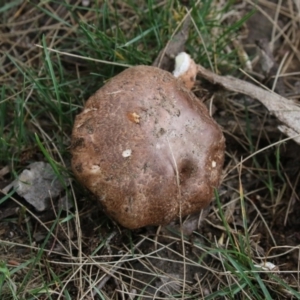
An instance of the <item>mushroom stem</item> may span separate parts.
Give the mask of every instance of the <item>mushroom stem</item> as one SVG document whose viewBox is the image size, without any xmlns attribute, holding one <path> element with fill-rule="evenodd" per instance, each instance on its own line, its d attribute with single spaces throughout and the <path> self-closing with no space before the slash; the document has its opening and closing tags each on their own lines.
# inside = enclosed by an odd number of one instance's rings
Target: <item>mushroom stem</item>
<svg viewBox="0 0 300 300">
<path fill-rule="evenodd" d="M 184 85 L 186 88 L 190 89 L 194 86 L 197 73 L 197 66 L 193 59 L 191 59 L 190 55 L 184 52 L 181 52 L 176 56 L 175 61 L 175 68 L 173 72 L 174 77 L 178 78 Z"/>
</svg>

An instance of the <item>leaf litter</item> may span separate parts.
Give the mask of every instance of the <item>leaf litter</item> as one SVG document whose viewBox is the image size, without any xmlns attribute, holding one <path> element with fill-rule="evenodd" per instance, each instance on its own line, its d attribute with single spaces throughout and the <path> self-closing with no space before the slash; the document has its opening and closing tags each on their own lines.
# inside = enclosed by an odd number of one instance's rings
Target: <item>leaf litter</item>
<svg viewBox="0 0 300 300">
<path fill-rule="evenodd" d="M 43 162 L 34 162 L 29 164 L 25 170 L 23 170 L 19 177 L 10 184 L 3 189 L 3 193 L 8 193 L 12 189 L 14 189 L 18 195 L 22 197 L 38 211 L 43 211 L 50 208 L 51 204 L 50 200 L 58 197 L 58 196 L 65 188 L 68 184 L 67 179 L 63 185 L 53 170 L 51 165 L 47 163 Z"/>
<path fill-rule="evenodd" d="M 282 280 L 294 286 L 298 280 L 292 280 L 299 262 L 297 247 L 300 242 L 299 228 L 300 222 L 298 188 L 299 161 L 296 157 L 300 147 L 290 140 L 298 141 L 299 132 L 297 81 L 292 76 L 285 80 L 280 76 L 285 86 L 286 94 L 282 94 L 282 89 L 274 88 L 281 96 L 269 90 L 237 78 L 217 75 L 199 66 L 199 84 L 206 86 L 202 77 L 214 84 L 207 87 L 207 95 L 214 95 L 214 115 L 218 120 L 222 116 L 237 128 L 236 132 L 230 127 L 224 127 L 227 137 L 227 147 L 228 155 L 225 167 L 226 176 L 219 192 L 221 203 L 232 234 L 238 239 L 239 232 L 244 230 L 243 218 L 238 187 L 241 182 L 246 200 L 246 209 L 249 220 L 248 226 L 251 240 L 251 257 L 255 258 L 257 267 L 276 269 L 277 275 L 281 271 L 290 271 L 292 276 L 281 275 Z M 69 272 L 68 264 L 71 260 L 75 271 L 65 281 L 69 291 L 77 295 L 77 284 L 72 284 L 73 279 L 80 281 L 83 277 L 77 276 L 82 269 L 89 279 L 89 283 L 81 282 L 82 287 L 80 299 L 85 299 L 90 294 L 92 298 L 98 299 L 97 287 L 112 300 L 121 297 L 131 299 L 168 298 L 181 291 L 183 286 L 185 291 L 197 298 L 211 295 L 223 280 L 232 280 L 225 269 L 222 269 L 223 257 L 213 259 L 204 249 L 209 243 L 217 245 L 222 249 L 226 247 L 228 239 L 228 233 L 221 220 L 218 209 L 215 204 L 208 208 L 202 216 L 192 216 L 183 222 L 184 227 L 186 262 L 182 259 L 181 224 L 177 224 L 164 228 L 148 228 L 133 232 L 126 231 L 108 220 L 101 210 L 96 208 L 94 199 L 80 197 L 78 202 L 81 219 L 81 232 L 76 232 L 81 238 L 83 252 L 81 254 L 85 264 L 78 264 L 79 260 L 76 255 L 80 246 L 74 236 L 74 226 L 69 226 L 74 220 L 71 215 L 63 219 L 63 223 L 58 225 L 54 236 L 47 241 L 44 251 L 49 254 L 47 263 L 58 270 Z M 46 210 L 39 213 L 34 212 L 35 218 L 23 217 L 23 211 L 13 212 L 19 219 L 18 223 L 2 222 L 0 228 L 2 247 L 15 249 L 11 256 L 21 263 L 25 258 L 19 248 L 10 244 L 12 242 L 30 246 L 30 241 L 24 237 L 24 223 L 34 232 L 35 243 L 43 242 L 48 232 L 42 230 L 39 221 L 50 227 L 57 213 Z M 53 173 L 44 162 L 44 172 L 28 166 L 24 179 L 22 174 L 4 192 L 23 184 L 23 188 L 30 190 L 37 182 L 39 193 L 23 192 L 18 197 L 36 198 L 35 210 L 49 206 L 49 198 L 55 201 L 64 197 Z M 277 62 L 285 55 L 275 55 L 285 50 L 279 45 L 273 49 L 269 48 L 270 34 L 267 30 L 267 26 L 261 25 L 260 33 L 265 34 L 267 41 L 266 45 L 259 44 L 260 63 L 254 69 L 256 73 L 250 73 L 259 85 L 262 78 L 268 79 L 273 77 L 282 70 Z M 281 148 L 282 166 L 272 167 L 270 176 L 281 170 L 281 176 L 288 179 L 284 184 L 278 176 L 274 181 L 274 190 L 277 195 L 270 197 L 262 183 L 266 183 L 266 168 L 268 160 L 273 154 L 265 150 L 267 154 L 257 153 L 263 146 L 267 148 L 281 139 L 278 129 L 290 138 Z M 174 34 L 174 44 L 172 38 L 155 63 L 159 62 L 165 69 L 172 69 L 174 56 L 185 49 L 188 35 L 187 28 L 191 27 L 188 14 L 185 22 L 178 32 Z M 253 148 L 249 151 L 249 137 L 247 129 L 256 140 Z M 292 54 L 289 61 L 293 68 L 298 64 L 297 56 Z M 248 124 L 244 103 L 248 104 L 249 113 L 253 121 Z M 254 154 L 260 165 L 248 158 L 241 163 L 241 157 L 246 157 Z M 294 87 L 293 100 L 288 99 L 289 91 Z M 237 166 L 243 166 L 239 183 Z M 271 8 L 265 9 L 270 13 L 275 11 L 272 7 L 272 2 L 266 2 Z M 7 177 L 9 168 L 3 167 L 2 175 Z M 217 85 L 227 89 L 228 93 L 215 89 Z M 254 99 L 259 100 L 267 110 L 260 108 Z M 99 226 L 99 222 L 107 222 L 112 227 Z M 218 99 L 220 92 L 223 99 L 226 94 L 226 104 Z M 282 294 L 284 299 L 290 295 L 283 289 Z M 247 97 L 229 93 L 230 91 L 247 95 Z M 184 282 L 182 272 L 189 272 Z M 286 15 L 286 7 L 279 7 L 283 11 Z M 287 246 L 289 254 L 283 254 Z M 260 36 L 256 33 L 256 38 L 265 38 Z M 36 252 L 35 244 L 31 247 Z M 248 34 L 252 34 L 251 26 Z M 258 47 L 253 42 L 252 47 Z M 279 288 L 274 284 L 274 290 Z M 42 177 L 37 179 L 38 173 Z M 265 8 L 260 0 L 261 7 Z M 37 43 L 37 38 L 32 43 Z M 6 260 L 5 254 L 2 259 Z"/>
</svg>

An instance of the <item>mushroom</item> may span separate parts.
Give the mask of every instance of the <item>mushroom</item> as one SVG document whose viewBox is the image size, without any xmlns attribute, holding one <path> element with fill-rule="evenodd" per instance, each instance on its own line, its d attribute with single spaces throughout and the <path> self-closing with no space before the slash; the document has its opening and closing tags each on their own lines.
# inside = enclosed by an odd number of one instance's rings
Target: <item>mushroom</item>
<svg viewBox="0 0 300 300">
<path fill-rule="evenodd" d="M 71 147 L 73 172 L 81 184 L 89 189 L 99 200 L 107 214 L 125 227 L 134 229 L 149 225 L 164 225 L 177 218 L 200 211 L 210 203 L 215 189 L 219 184 L 224 158 L 225 140 L 221 130 L 209 114 L 206 107 L 188 88 L 195 79 L 195 75 L 186 77 L 189 68 L 181 68 L 183 63 L 190 65 L 192 61 L 186 53 L 176 60 L 177 64 L 174 75 L 158 68 L 144 65 L 129 68 L 114 77 L 88 99 L 83 110 L 76 118 L 73 130 Z"/>
<path fill-rule="evenodd" d="M 178 54 L 175 59 L 175 68 L 173 72 L 173 75 L 178 78 L 179 82 L 180 80 L 184 86 L 189 89 L 192 89 L 195 83 L 197 72 L 197 66 L 195 62 L 190 57 L 187 53 L 183 52 L 179 54 Z"/>
</svg>

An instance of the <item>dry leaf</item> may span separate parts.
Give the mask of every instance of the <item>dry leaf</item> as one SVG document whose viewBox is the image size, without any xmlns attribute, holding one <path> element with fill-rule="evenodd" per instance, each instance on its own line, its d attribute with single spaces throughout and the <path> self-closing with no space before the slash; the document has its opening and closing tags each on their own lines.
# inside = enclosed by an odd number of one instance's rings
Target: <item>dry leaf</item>
<svg viewBox="0 0 300 300">
<path fill-rule="evenodd" d="M 42 162 L 34 162 L 29 165 L 19 176 L 19 178 L 15 180 L 9 185 L 2 190 L 6 193 L 12 188 L 16 189 L 16 192 L 39 211 L 42 211 L 49 207 L 50 203 L 50 198 L 56 198 L 64 188 L 54 172 L 50 164 Z"/>
<path fill-rule="evenodd" d="M 0 178 L 2 178 L 10 172 L 9 166 L 6 166 L 1 169 L 0 170 Z"/>
</svg>

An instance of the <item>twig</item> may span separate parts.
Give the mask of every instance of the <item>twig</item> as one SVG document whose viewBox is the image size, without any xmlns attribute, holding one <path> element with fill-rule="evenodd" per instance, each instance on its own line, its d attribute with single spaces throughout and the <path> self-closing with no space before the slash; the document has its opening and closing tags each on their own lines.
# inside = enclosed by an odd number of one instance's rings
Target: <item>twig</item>
<svg viewBox="0 0 300 300">
<path fill-rule="evenodd" d="M 220 76 L 211 72 L 212 71 L 207 70 L 200 65 L 197 65 L 198 69 L 198 74 L 202 77 L 206 79 L 214 84 L 220 85 L 228 90 L 244 94 L 249 96 L 259 101 L 276 117 L 284 124 L 277 127 L 279 130 L 288 136 L 292 138 L 300 145 L 300 110 L 299 106 L 295 104 L 292 100 L 289 100 L 273 92 L 268 91 L 261 88 L 251 83 L 235 78 L 228 76 Z"/>
</svg>

